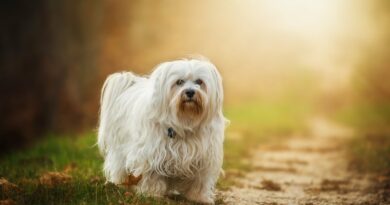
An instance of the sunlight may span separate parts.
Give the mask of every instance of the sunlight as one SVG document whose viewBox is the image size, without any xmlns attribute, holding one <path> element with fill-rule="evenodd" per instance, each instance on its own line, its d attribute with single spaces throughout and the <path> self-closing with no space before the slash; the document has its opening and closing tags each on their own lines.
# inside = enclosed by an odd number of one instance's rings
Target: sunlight
<svg viewBox="0 0 390 205">
<path fill-rule="evenodd" d="M 265 0 L 262 5 L 269 16 L 272 20 L 273 25 L 278 29 L 303 35 L 322 34 L 328 34 L 336 29 L 337 23 L 340 19 L 340 13 L 338 12 L 340 8 L 340 1 L 334 0 Z"/>
</svg>

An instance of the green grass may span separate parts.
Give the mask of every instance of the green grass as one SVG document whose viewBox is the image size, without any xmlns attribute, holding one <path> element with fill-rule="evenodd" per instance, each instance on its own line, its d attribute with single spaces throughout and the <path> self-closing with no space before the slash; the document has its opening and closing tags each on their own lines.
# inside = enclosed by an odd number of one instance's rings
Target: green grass
<svg viewBox="0 0 390 205">
<path fill-rule="evenodd" d="M 382 174 L 390 174 L 390 134 L 380 133 L 373 134 L 367 134 L 356 136 L 349 142 L 349 154 L 351 161 L 350 168 L 357 171 L 362 172 L 372 172 Z"/>
<path fill-rule="evenodd" d="M 17 185 L 18 189 L 0 192 L 0 200 L 12 199 L 19 204 L 135 204 L 188 204 L 189 202 L 179 198 L 175 200 L 157 199 L 133 194 L 125 189 L 111 184 L 105 185 L 101 170 L 103 161 L 95 145 L 96 139 L 95 134 L 91 133 L 80 136 L 49 136 L 27 149 L 9 154 L 0 159 L 0 176 Z M 251 164 L 247 163 L 250 150 L 261 144 L 274 141 L 293 132 L 304 128 L 304 123 L 305 112 L 289 104 L 279 104 L 252 103 L 226 107 L 226 116 L 232 121 L 226 132 L 224 167 L 227 173 L 226 177 L 220 179 L 217 185 L 219 189 L 227 189 L 235 183 L 234 178 L 230 173 L 234 170 L 243 173 L 251 169 Z M 71 164 L 74 168 L 67 173 L 72 177 L 70 182 L 53 186 L 49 186 L 39 181 L 40 176 L 49 171 L 63 172 Z M 223 203 L 222 199 L 218 199 L 217 204 Z"/>
<path fill-rule="evenodd" d="M 256 132 L 256 134 L 273 134 L 277 133 L 282 134 L 291 134 L 291 132 L 303 130 L 305 126 L 304 119 L 307 118 L 311 110 L 311 106 L 305 103 L 283 102 L 264 102 L 260 103 L 255 101 L 250 103 L 228 106 L 225 113 L 231 121 L 234 128 L 243 129 L 248 132 Z"/>
<path fill-rule="evenodd" d="M 43 140 L 35 144 L 32 148 L 5 156 L 0 163 L 0 176 L 17 185 L 19 190 L 4 191 L 0 193 L 0 200 L 8 199 L 12 199 L 19 204 L 117 204 L 121 203 L 138 204 L 170 204 L 164 201 L 142 196 L 135 196 L 125 197 L 126 190 L 111 184 L 105 185 L 101 170 L 102 160 L 95 144 L 96 138 L 94 134 L 87 134 L 87 135 L 76 137 L 69 137 L 65 136 L 59 137 L 50 136 Z M 75 167 L 68 173 L 72 178 L 69 183 L 63 183 L 53 186 L 49 186 L 39 182 L 40 176 L 49 171 L 55 171 L 62 172 L 70 165 Z"/>
<path fill-rule="evenodd" d="M 351 162 L 351 169 L 361 172 L 390 173 L 390 105 L 386 104 L 370 103 L 357 103 L 351 106 L 349 106 L 341 110 L 335 115 L 335 119 L 355 129 L 356 133 L 347 145 L 348 155 Z"/>
<path fill-rule="evenodd" d="M 43 140 L 36 143 L 32 148 L 14 153 L 6 156 L 1 160 L 0 175 L 6 175 L 8 179 L 13 180 L 23 177 L 30 178 L 35 178 L 39 176 L 44 172 L 48 170 L 55 171 L 61 171 L 68 165 L 71 163 L 76 163 L 77 169 L 75 169 L 75 174 L 79 174 L 81 178 L 97 174 L 101 166 L 102 160 L 95 146 L 96 140 L 94 134 L 88 134 L 76 137 L 74 136 L 59 136 L 61 137 L 48 136 Z M 14 171 L 6 172 L 20 167 L 25 169 L 19 169 Z"/>
<path fill-rule="evenodd" d="M 337 112 L 334 118 L 340 122 L 348 125 L 360 130 L 367 131 L 379 131 L 385 129 L 390 129 L 390 104 L 376 103 L 354 103 L 356 104 L 346 106 L 342 109 Z"/>
</svg>

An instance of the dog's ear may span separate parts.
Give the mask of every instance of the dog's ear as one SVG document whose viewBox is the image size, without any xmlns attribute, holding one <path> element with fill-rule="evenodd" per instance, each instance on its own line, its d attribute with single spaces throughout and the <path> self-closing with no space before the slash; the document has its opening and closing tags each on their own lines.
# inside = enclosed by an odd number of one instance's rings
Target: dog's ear
<svg viewBox="0 0 390 205">
<path fill-rule="evenodd" d="M 168 77 L 168 72 L 170 65 L 168 61 L 157 66 L 150 76 L 150 80 L 153 82 L 152 87 L 153 90 L 152 95 L 152 103 L 155 113 L 155 117 L 163 117 L 167 115 L 168 113 L 167 107 L 169 102 L 166 98 L 168 95 L 168 91 L 166 82 Z"/>
<path fill-rule="evenodd" d="M 223 112 L 223 106 L 224 94 L 222 78 L 219 72 L 216 67 L 212 64 L 211 69 L 213 81 L 215 84 L 216 91 L 214 95 L 213 99 L 215 103 L 210 106 L 213 106 L 215 112 L 219 119 L 222 120 L 224 125 L 227 126 L 230 124 L 230 121 L 224 117 Z"/>
<path fill-rule="evenodd" d="M 212 78 L 214 85 L 215 89 L 216 89 L 214 93 L 213 92 L 213 97 L 214 99 L 212 100 L 213 104 L 214 105 L 212 105 L 214 109 L 218 114 L 223 116 L 222 114 L 222 110 L 224 95 L 222 80 L 221 76 L 215 66 L 211 64 L 211 68 Z"/>
</svg>

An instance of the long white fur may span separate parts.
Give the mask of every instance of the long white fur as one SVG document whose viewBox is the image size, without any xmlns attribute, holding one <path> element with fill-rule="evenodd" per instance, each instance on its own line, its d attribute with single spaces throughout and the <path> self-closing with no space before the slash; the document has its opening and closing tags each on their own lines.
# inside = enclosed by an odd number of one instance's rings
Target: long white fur
<svg viewBox="0 0 390 205">
<path fill-rule="evenodd" d="M 215 185 L 221 170 L 223 161 L 223 148 L 224 132 L 226 120 L 222 114 L 223 95 L 222 80 L 215 66 L 207 60 L 185 59 L 163 63 L 157 66 L 150 77 L 139 77 L 129 72 L 116 73 L 109 76 L 105 82 L 102 90 L 100 120 L 98 135 L 98 146 L 104 158 L 104 173 L 108 181 L 118 184 L 123 183 L 129 174 L 143 177 L 136 187 L 138 192 L 160 197 L 171 191 L 178 191 L 191 200 L 204 203 L 213 203 L 214 197 Z M 201 96 L 204 109 L 201 117 L 194 119 L 182 119 L 178 116 L 177 103 L 183 91 L 188 88 L 192 88 Z M 173 128 L 177 134 L 174 138 L 169 138 L 166 133 L 169 126 Z M 178 88 L 173 88 L 177 79 L 183 79 L 186 83 Z M 197 79 L 203 79 L 206 90 L 193 83 Z"/>
</svg>

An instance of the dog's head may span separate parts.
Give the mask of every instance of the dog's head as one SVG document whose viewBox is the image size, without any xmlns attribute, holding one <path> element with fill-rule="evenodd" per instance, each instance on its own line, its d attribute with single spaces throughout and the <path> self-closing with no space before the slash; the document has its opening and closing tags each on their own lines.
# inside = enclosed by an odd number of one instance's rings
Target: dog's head
<svg viewBox="0 0 390 205">
<path fill-rule="evenodd" d="M 196 126 L 203 122 L 208 120 L 215 116 L 222 115 L 223 90 L 221 78 L 215 66 L 207 60 L 190 59 L 192 60 L 180 60 L 168 62 L 159 65 L 151 75 L 151 79 L 154 84 L 154 89 L 153 96 L 155 109 L 158 109 L 161 117 L 174 122 L 191 128 Z"/>
</svg>

